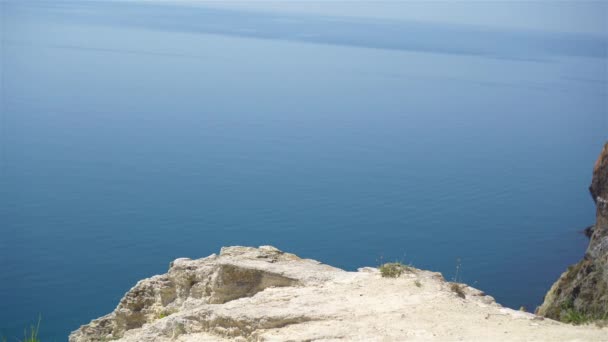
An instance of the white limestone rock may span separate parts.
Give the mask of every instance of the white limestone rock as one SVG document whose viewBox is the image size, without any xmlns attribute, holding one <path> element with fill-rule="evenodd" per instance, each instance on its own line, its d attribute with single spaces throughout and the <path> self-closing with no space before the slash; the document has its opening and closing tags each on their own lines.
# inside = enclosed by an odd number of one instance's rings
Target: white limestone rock
<svg viewBox="0 0 608 342">
<path fill-rule="evenodd" d="M 70 342 L 119 340 L 124 342 L 169 341 L 330 341 L 339 340 L 384 341 L 421 340 L 500 340 L 519 341 L 528 340 L 595 341 L 606 340 L 608 331 L 593 327 L 575 327 L 502 307 L 494 302 L 493 298 L 474 288 L 463 285 L 464 299 L 452 292 L 450 284 L 438 273 L 414 269 L 398 278 L 383 278 L 376 269 L 367 267 L 355 272 L 348 272 L 311 260 L 303 259 L 270 246 L 256 247 L 224 247 L 219 254 L 196 260 L 181 258 L 172 262 L 168 273 L 141 280 L 126 294 L 112 313 L 95 320 L 75 331 L 69 337 Z"/>
</svg>

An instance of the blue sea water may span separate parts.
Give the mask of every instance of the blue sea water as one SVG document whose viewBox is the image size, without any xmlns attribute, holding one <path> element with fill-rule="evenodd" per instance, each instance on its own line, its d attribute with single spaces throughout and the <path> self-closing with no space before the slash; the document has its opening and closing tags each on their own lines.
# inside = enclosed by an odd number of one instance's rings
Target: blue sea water
<svg viewBox="0 0 608 342">
<path fill-rule="evenodd" d="M 608 133 L 608 102 L 607 37 L 600 35 L 490 29 L 482 27 L 385 20 L 142 3 L 4 1 L 1 5 L 0 97 L 0 334 L 12 341 L 23 336 L 23 329 L 42 315 L 41 336 L 45 341 L 62 341 L 77 327 L 114 309 L 122 295 L 141 278 L 166 272 L 170 261 L 179 257 L 202 257 L 218 251 L 222 245 L 269 245 L 349 270 L 395 260 L 443 273 L 450 280 L 460 263 L 459 279 L 491 294 L 504 306 L 534 308 L 561 272 L 583 255 L 587 241 L 580 231 L 594 222 L 594 205 L 588 193 L 592 166 Z"/>
</svg>

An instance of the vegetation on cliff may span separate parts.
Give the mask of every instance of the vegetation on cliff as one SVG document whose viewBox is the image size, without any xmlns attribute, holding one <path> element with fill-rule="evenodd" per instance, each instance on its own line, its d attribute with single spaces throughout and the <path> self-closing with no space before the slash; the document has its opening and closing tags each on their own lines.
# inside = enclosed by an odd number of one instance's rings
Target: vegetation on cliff
<svg viewBox="0 0 608 342">
<path fill-rule="evenodd" d="M 596 223 L 585 231 L 590 238 L 590 242 L 583 259 L 575 265 L 571 266 L 561 276 L 546 295 L 543 303 L 538 310 L 539 315 L 567 322 L 578 324 L 594 321 L 608 320 L 608 174 L 608 143 L 606 143 L 595 164 L 590 189 L 590 194 L 596 205 Z"/>
</svg>

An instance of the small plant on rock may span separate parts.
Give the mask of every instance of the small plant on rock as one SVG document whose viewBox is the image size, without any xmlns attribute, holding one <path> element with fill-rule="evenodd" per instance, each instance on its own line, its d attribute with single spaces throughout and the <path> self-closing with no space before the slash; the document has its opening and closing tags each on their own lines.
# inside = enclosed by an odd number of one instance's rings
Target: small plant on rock
<svg viewBox="0 0 608 342">
<path fill-rule="evenodd" d="M 452 283 L 454 282 L 450 283 L 450 290 L 456 294 L 459 297 L 464 299 L 466 296 L 463 290 L 463 285 L 456 283 Z"/>
<path fill-rule="evenodd" d="M 410 269 L 410 267 L 403 264 L 399 262 L 396 262 L 392 263 L 386 263 L 382 265 L 381 265 L 379 269 L 382 277 L 392 278 L 396 278 L 400 276 L 404 272 Z"/>
<path fill-rule="evenodd" d="M 591 317 L 573 308 L 569 308 L 562 313 L 563 321 L 567 323 L 571 323 L 575 325 L 578 325 L 586 323 L 590 321 Z"/>
<path fill-rule="evenodd" d="M 176 312 L 174 310 L 166 309 L 163 310 L 156 313 L 156 319 L 162 319 L 171 315 Z"/>
</svg>

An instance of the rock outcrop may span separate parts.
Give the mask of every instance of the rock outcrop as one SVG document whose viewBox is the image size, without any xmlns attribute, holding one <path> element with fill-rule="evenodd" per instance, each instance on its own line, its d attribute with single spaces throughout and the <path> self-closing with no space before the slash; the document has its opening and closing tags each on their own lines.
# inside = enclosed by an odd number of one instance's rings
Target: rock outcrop
<svg viewBox="0 0 608 342">
<path fill-rule="evenodd" d="M 221 252 L 199 260 L 179 259 L 172 262 L 168 273 L 140 281 L 126 294 L 112 313 L 92 321 L 72 333 L 69 342 L 120 340 L 124 342 L 169 341 L 323 341 L 348 340 L 373 341 L 432 340 L 482 340 L 486 341 L 551 340 L 605 341 L 608 331 L 593 326 L 579 327 L 568 325 L 527 313 L 504 308 L 482 292 L 466 285 L 446 282 L 440 274 L 408 267 L 396 278 L 382 278 L 377 268 L 363 268 L 356 272 L 348 272 L 311 260 L 303 259 L 269 246 L 222 248 Z"/>
<path fill-rule="evenodd" d="M 598 319 L 608 319 L 608 143 L 606 143 L 594 166 L 591 185 L 589 189 L 596 206 L 596 223 L 585 231 L 590 238 L 590 242 L 583 259 L 578 263 L 570 267 L 564 272 L 546 295 L 543 303 L 536 312 L 540 315 L 563 321 L 582 321 Z"/>
</svg>

